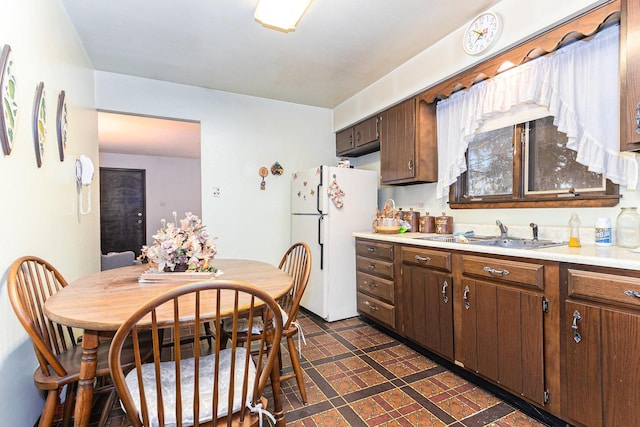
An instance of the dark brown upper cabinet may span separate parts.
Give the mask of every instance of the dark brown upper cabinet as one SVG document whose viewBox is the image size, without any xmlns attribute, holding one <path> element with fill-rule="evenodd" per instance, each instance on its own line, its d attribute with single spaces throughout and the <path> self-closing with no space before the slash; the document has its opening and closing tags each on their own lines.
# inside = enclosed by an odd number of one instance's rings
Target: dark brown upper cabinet
<svg viewBox="0 0 640 427">
<path fill-rule="evenodd" d="M 343 156 L 356 157 L 380 150 L 379 132 L 380 127 L 380 116 L 376 115 L 342 131 L 336 133 L 336 156 Z"/>
</svg>

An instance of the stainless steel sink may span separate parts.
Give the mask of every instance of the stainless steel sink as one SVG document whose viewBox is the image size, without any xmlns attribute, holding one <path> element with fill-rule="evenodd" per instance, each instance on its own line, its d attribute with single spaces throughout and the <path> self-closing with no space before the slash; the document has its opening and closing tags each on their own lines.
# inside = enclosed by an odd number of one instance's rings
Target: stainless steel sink
<svg viewBox="0 0 640 427">
<path fill-rule="evenodd" d="M 455 235 L 439 235 L 437 236 L 428 236 L 415 238 L 420 240 L 424 240 L 465 244 L 486 246 L 521 249 L 534 249 L 543 248 L 566 245 L 567 242 L 556 241 L 552 240 L 535 240 L 516 238 L 504 238 L 493 236 L 481 236 L 463 237 Z"/>
<path fill-rule="evenodd" d="M 469 240 L 468 244 L 487 246 L 521 249 L 531 249 L 544 248 L 564 245 L 568 244 L 565 242 L 550 240 L 531 240 L 512 238 L 496 238 L 498 239 L 480 240 Z"/>
</svg>

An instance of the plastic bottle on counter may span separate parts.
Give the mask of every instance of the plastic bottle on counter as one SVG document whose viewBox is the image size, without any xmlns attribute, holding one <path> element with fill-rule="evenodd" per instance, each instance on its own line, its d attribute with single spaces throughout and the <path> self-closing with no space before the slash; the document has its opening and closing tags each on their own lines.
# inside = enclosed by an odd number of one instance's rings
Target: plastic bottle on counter
<svg viewBox="0 0 640 427">
<path fill-rule="evenodd" d="M 595 246 L 612 246 L 612 224 L 610 218 L 601 217 L 597 219 L 595 225 Z"/>
<path fill-rule="evenodd" d="M 636 207 L 622 207 L 616 221 L 616 235 L 617 245 L 621 247 L 632 248 L 636 248 L 640 246 L 640 214 L 638 214 Z"/>
<path fill-rule="evenodd" d="M 580 221 L 576 213 L 572 213 L 569 223 L 570 231 L 570 235 L 568 245 L 570 247 L 581 247 L 579 233 Z"/>
</svg>

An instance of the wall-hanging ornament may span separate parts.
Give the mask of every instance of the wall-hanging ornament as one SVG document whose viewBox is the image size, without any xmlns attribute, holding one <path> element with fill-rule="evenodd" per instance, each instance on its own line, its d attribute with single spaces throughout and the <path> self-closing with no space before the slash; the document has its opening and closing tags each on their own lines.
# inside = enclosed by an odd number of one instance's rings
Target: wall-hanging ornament
<svg viewBox="0 0 640 427">
<path fill-rule="evenodd" d="M 10 45 L 4 45 L 0 58 L 0 141 L 5 155 L 9 155 L 12 149 L 15 137 L 16 124 L 18 113 L 18 109 L 16 93 L 16 79 L 14 69 L 14 63 L 12 57 Z"/>
<path fill-rule="evenodd" d="M 260 185 L 260 189 L 263 190 L 265 190 L 266 184 L 265 177 L 268 176 L 269 170 L 265 167 L 261 167 L 259 170 L 259 174 L 262 178 Z"/>
<path fill-rule="evenodd" d="M 38 168 L 42 166 L 43 157 L 46 137 L 46 111 L 45 98 L 44 83 L 40 82 L 37 86 L 34 100 L 33 113 L 33 132 L 34 144 L 37 164 Z"/>
<path fill-rule="evenodd" d="M 276 161 L 271 167 L 271 172 L 272 174 L 277 176 L 282 175 L 283 171 L 284 173 L 284 169 L 280 164 L 280 163 Z"/>
<path fill-rule="evenodd" d="M 56 127 L 58 143 L 59 155 L 60 161 L 64 161 L 64 157 L 67 143 L 67 106 L 65 96 L 65 91 L 63 90 L 59 93 L 58 101 L 56 123 Z"/>
<path fill-rule="evenodd" d="M 337 208 L 342 208 L 344 204 L 343 202 L 343 198 L 345 194 L 344 192 L 337 183 L 336 179 L 336 175 L 334 173 L 332 182 L 329 186 L 327 191 L 330 199 Z"/>
</svg>

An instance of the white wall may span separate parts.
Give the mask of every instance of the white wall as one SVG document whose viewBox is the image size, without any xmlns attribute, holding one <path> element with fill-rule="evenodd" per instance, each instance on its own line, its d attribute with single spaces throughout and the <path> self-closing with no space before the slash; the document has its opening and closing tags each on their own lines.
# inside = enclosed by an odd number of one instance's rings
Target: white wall
<svg viewBox="0 0 640 427">
<path fill-rule="evenodd" d="M 459 29 L 339 106 L 334 111 L 334 130 L 340 129 L 403 99 L 420 92 L 494 54 L 564 20 L 568 17 L 602 2 L 590 0 L 544 0 L 526 3 L 526 12 L 523 12 L 523 2 L 519 0 L 503 0 L 490 10 L 498 13 L 504 20 L 504 29 L 498 42 L 490 52 L 480 57 L 472 57 L 464 54 L 461 43 L 464 26 Z M 526 229 L 531 221 L 538 223 L 543 234 L 545 227 L 566 227 L 572 212 L 578 212 L 584 230 L 581 234 L 585 240 L 593 240 L 593 228 L 597 217 L 609 217 L 614 223 L 621 206 L 640 206 L 638 193 L 621 187 L 620 191 L 623 197 L 618 206 L 612 208 L 552 209 L 449 209 L 445 199 L 435 200 L 436 183 L 405 186 L 383 186 L 379 193 L 379 205 L 389 198 L 393 198 L 397 206 L 412 207 L 421 207 L 438 216 L 443 212 L 454 216 L 454 224 L 495 224 L 495 220 L 499 219 L 508 226 L 521 226 Z M 359 167 L 376 170 L 380 168 L 379 152 L 354 160 Z"/>
<path fill-rule="evenodd" d="M 93 210 L 88 216 L 78 216 L 74 161 L 79 154 L 87 154 L 97 165 L 98 157 L 97 132 L 97 116 L 95 111 L 93 71 L 59 1 L 23 0 L 1 3 L 0 12 L 3 18 L 0 27 L 0 46 L 10 44 L 16 68 L 18 102 L 20 109 L 14 149 L 9 156 L 0 155 L 0 204 L 0 275 L 0 375 L 5 386 L 0 389 L 0 424 L 8 426 L 33 426 L 44 404 L 32 382 L 36 363 L 31 342 L 16 318 L 8 300 L 6 283 L 8 266 L 18 257 L 29 254 L 39 256 L 53 263 L 67 279 L 71 280 L 99 269 L 99 217 L 97 185 L 92 186 L 94 191 Z M 42 168 L 36 166 L 31 120 L 35 88 L 39 81 L 44 82 L 47 120 L 46 125 L 47 138 Z M 58 157 L 55 121 L 58 93 L 65 89 L 68 108 L 69 128 L 68 146 L 64 163 Z"/>
<path fill-rule="evenodd" d="M 100 153 L 100 167 L 107 167 L 145 170 L 146 196 L 146 239 L 148 244 L 153 242 L 153 235 L 157 233 L 162 218 L 172 222 L 172 212 L 176 212 L 179 218 L 183 218 L 186 212 L 191 212 L 200 217 L 202 216 L 201 197 L 201 166 L 200 159 L 153 156 L 117 154 L 113 153 Z M 180 170 L 180 179 L 176 179 L 173 173 L 166 172 Z M 184 181 L 192 184 L 185 187 Z"/>
<path fill-rule="evenodd" d="M 293 171 L 325 163 L 336 164 L 335 145 L 330 110 L 175 84 L 104 72 L 96 72 L 96 105 L 98 109 L 121 112 L 199 121 L 201 125 L 201 155 L 202 219 L 212 236 L 217 236 L 218 257 L 229 258 L 237 257 L 261 260 L 276 264 L 290 243 L 290 176 Z M 286 170 L 282 176 L 269 175 L 266 179 L 266 189 L 261 192 L 258 171 L 261 166 L 269 168 L 277 160 Z M 179 166 L 165 172 L 187 188 L 191 183 Z M 220 188 L 221 196 L 215 199 L 211 193 L 214 186 Z"/>
</svg>

